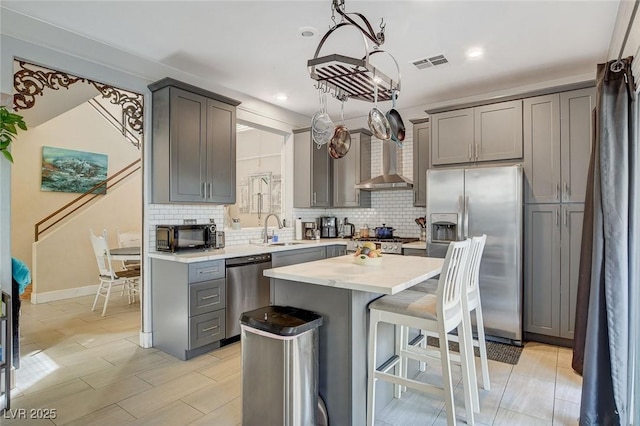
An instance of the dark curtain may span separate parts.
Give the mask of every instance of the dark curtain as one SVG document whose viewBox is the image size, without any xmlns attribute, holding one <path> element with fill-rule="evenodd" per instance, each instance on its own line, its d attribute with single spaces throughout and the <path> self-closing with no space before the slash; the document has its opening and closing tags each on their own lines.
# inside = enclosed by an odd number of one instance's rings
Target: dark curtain
<svg viewBox="0 0 640 426">
<path fill-rule="evenodd" d="M 595 122 L 595 139 L 590 164 L 586 198 L 576 314 L 573 366 L 583 377 L 580 425 L 628 425 L 630 420 L 628 406 L 630 381 L 632 372 L 629 356 L 630 342 L 629 338 L 632 286 L 638 286 L 637 252 L 639 233 L 637 217 L 640 213 L 637 204 L 640 195 L 637 184 L 640 177 L 637 160 L 635 88 L 631 71 L 631 58 L 622 59 L 623 69 L 617 72 L 611 70 L 612 62 L 598 65 Z"/>
</svg>

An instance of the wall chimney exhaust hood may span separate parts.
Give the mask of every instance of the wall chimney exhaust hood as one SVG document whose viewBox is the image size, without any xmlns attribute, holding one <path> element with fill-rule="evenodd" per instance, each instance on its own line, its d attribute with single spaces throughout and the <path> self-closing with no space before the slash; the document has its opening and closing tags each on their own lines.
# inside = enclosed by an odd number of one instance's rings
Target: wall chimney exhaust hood
<svg viewBox="0 0 640 426">
<path fill-rule="evenodd" d="M 373 178 L 360 183 L 354 187 L 357 189 L 372 191 L 385 190 L 404 190 L 413 188 L 413 181 L 397 173 L 397 144 L 392 141 L 383 141 L 382 145 L 383 157 L 383 171 L 382 175 Z"/>
</svg>

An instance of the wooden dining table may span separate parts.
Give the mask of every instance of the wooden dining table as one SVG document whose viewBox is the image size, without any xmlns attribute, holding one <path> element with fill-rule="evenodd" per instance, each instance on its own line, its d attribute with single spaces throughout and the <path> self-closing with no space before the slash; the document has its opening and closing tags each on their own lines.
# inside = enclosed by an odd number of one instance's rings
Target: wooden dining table
<svg viewBox="0 0 640 426">
<path fill-rule="evenodd" d="M 124 247 L 122 248 L 116 248 L 110 249 L 110 256 L 112 260 L 121 261 L 141 261 L 141 247 Z"/>
</svg>

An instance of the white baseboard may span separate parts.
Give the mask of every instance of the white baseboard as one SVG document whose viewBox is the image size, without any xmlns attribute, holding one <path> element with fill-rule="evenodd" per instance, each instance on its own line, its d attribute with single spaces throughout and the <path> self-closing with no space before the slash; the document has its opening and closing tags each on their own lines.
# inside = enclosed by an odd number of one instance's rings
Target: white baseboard
<svg viewBox="0 0 640 426">
<path fill-rule="evenodd" d="M 139 335 L 139 343 L 142 348 L 151 348 L 152 346 L 152 334 L 151 332 L 147 332 L 141 331 Z"/>
<path fill-rule="evenodd" d="M 40 293 L 31 293 L 31 303 L 33 304 L 46 303 L 54 301 L 68 299 L 90 295 L 95 295 L 99 285 L 92 285 L 90 286 L 80 287 L 69 289 Z"/>
</svg>

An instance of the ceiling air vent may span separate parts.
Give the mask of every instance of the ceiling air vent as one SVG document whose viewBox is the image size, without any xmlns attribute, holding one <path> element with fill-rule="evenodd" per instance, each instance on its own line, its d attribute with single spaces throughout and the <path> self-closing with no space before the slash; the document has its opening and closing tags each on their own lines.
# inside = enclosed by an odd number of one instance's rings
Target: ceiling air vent
<svg viewBox="0 0 640 426">
<path fill-rule="evenodd" d="M 448 61 L 443 54 L 438 55 L 427 58 L 419 59 L 412 62 L 414 66 L 419 69 L 424 69 L 444 64 L 448 63 Z"/>
</svg>

